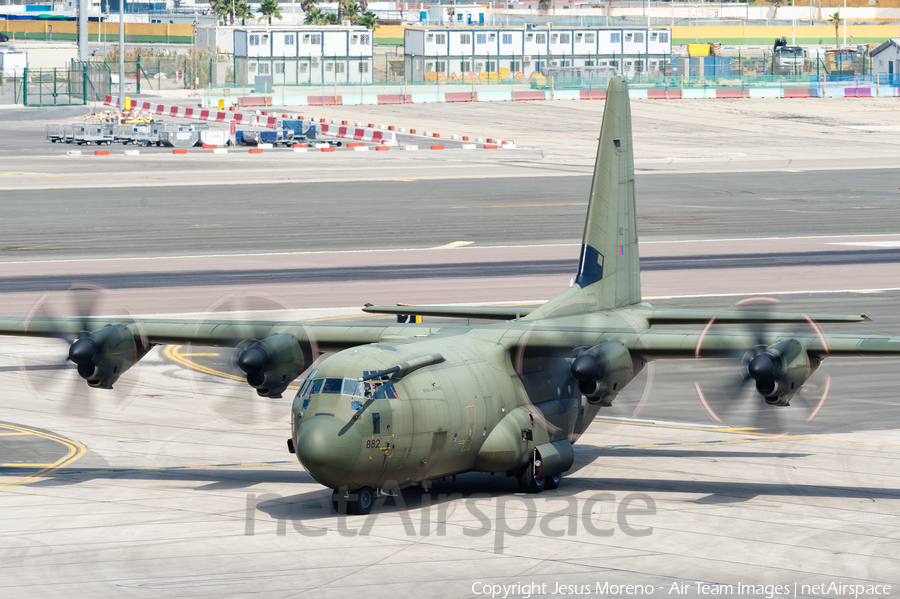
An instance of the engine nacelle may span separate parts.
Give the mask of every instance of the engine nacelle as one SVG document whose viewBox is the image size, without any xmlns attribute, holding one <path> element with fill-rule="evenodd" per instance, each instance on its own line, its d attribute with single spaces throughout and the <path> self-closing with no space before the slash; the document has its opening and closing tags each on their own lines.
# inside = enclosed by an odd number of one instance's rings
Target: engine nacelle
<svg viewBox="0 0 900 599">
<path fill-rule="evenodd" d="M 634 377 L 643 368 L 644 360 L 633 358 L 625 345 L 617 341 L 606 341 L 581 353 L 571 364 L 571 374 L 578 382 L 579 388 L 590 402 L 609 406 L 617 395 Z"/>
<path fill-rule="evenodd" d="M 748 366 L 748 373 L 756 382 L 757 391 L 764 396 L 768 404 L 781 406 L 788 405 L 793 396 L 818 367 L 822 360 L 816 358 L 812 359 L 798 340 L 789 339 L 770 346 L 751 360 Z"/>
<path fill-rule="evenodd" d="M 254 343 L 242 351 L 238 358 L 238 366 L 247 376 L 247 381 L 261 397 L 279 398 L 291 382 L 298 377 L 313 360 L 312 352 L 309 342 L 305 343 L 288 333 L 279 333 Z"/>
<path fill-rule="evenodd" d="M 152 347 L 143 340 L 136 324 L 117 324 L 104 327 L 81 337 L 69 347 L 69 359 L 77 365 L 78 374 L 87 381 L 90 387 L 111 389 L 120 376 L 144 356 Z"/>
</svg>

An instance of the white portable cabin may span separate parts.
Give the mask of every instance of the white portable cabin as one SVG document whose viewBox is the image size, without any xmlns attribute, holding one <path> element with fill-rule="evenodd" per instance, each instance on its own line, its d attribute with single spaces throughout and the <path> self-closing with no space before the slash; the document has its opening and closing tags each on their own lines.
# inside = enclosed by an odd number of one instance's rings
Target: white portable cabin
<svg viewBox="0 0 900 599">
<path fill-rule="evenodd" d="M 900 38 L 894 38 L 888 40 L 872 51 L 871 56 L 873 73 L 880 82 L 889 85 L 900 85 Z"/>
<path fill-rule="evenodd" d="M 413 81 L 427 80 L 426 73 L 448 77 L 470 73 L 496 73 L 503 69 L 515 75 L 521 72 L 525 77 L 548 68 L 609 66 L 618 72 L 632 74 L 660 71 L 671 59 L 671 32 L 670 28 L 625 27 L 534 27 L 527 25 L 519 28 L 503 27 L 456 28 L 440 27 L 405 30 L 406 78 Z"/>
<path fill-rule="evenodd" d="M 335 83 L 372 83 L 373 40 L 372 31 L 362 27 L 336 26 L 311 26 L 307 27 L 260 27 L 236 29 L 234 33 L 234 50 L 236 70 L 236 83 L 253 84 L 257 77 L 272 77 L 272 84 Z"/>
</svg>

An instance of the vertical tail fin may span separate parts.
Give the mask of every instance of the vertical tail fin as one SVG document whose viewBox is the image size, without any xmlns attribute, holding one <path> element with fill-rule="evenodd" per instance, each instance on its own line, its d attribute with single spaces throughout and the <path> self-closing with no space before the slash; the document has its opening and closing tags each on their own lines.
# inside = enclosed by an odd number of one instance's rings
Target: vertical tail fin
<svg viewBox="0 0 900 599">
<path fill-rule="evenodd" d="M 635 200 L 631 116 L 627 82 L 622 76 L 610 80 L 607 95 L 577 273 L 574 286 L 564 292 L 530 315 L 529 319 L 584 313 L 601 309 L 631 305 L 641 302 L 639 262 Z"/>
</svg>

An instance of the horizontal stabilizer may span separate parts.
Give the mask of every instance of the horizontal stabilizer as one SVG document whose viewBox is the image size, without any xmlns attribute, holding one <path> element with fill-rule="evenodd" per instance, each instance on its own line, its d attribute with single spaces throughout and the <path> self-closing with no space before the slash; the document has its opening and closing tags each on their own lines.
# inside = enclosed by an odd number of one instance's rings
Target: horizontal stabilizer
<svg viewBox="0 0 900 599">
<path fill-rule="evenodd" d="M 519 305 L 478 306 L 412 306 L 408 305 L 394 306 L 381 306 L 367 305 L 362 308 L 364 312 L 376 314 L 412 315 L 439 317 L 466 318 L 508 320 L 523 317 L 539 307 L 539 304 L 521 304 Z"/>
<path fill-rule="evenodd" d="M 655 309 L 646 317 L 650 325 L 671 325 L 704 324 L 713 318 L 719 323 L 803 323 L 811 320 L 820 323 L 846 323 L 872 321 L 867 315 L 806 314 L 796 313 L 785 313 L 754 311 L 725 311 L 662 309 Z"/>
</svg>

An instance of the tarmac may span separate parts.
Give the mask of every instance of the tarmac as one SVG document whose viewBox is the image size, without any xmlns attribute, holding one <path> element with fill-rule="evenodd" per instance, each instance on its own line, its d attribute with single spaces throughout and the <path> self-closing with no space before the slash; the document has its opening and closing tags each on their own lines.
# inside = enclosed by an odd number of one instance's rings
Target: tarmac
<svg viewBox="0 0 900 599">
<path fill-rule="evenodd" d="M 893 374 L 900 360 L 826 360 L 801 392 L 812 403 L 830 388 L 825 407 L 811 423 L 802 401 L 783 409 L 788 435 L 764 439 L 707 420 L 693 384 L 712 390 L 734 382 L 735 366 L 718 361 L 657 362 L 630 385 L 577 443 L 576 464 L 558 490 L 526 497 L 506 478 L 472 474 L 407 491 L 362 519 L 335 516 L 326 503 L 331 493 L 309 478 L 286 449 L 288 400 L 260 400 L 238 382 L 231 386 L 188 368 L 179 356 L 201 350 L 156 347 L 111 393 L 90 390 L 55 367 L 23 377 L 19 366 L 60 360 L 66 347 L 58 342 L 5 338 L 0 343 L 0 591 L 7 597 L 150 597 L 218 596 L 337 597 L 366 593 L 431 597 L 519 597 L 576 594 L 631 596 L 829 597 L 854 596 L 829 585 L 863 585 L 859 597 L 898 596 L 900 410 Z M 265 296 L 273 302 L 254 317 L 362 320 L 361 304 L 542 302 L 567 286 L 574 273 L 602 102 L 546 106 L 462 107 L 456 120 L 525 146 L 471 161 L 455 154 L 323 157 L 264 154 L 260 162 L 229 155 L 227 164 L 202 155 L 177 163 L 171 156 L 73 158 L 43 140 L 41 112 L 0 112 L 15 127 L 3 144 L 0 238 L 0 313 L 24 316 L 38 304 L 65 313 L 68 281 L 99 283 L 108 288 L 100 313 L 201 317 L 229 297 Z M 900 334 L 900 248 L 895 133 L 844 128 L 897 119 L 892 100 L 812 100 L 752 104 L 747 101 L 633 103 L 644 298 L 659 307 L 727 308 L 749 293 L 777 293 L 781 312 L 869 314 L 873 322 L 825 326 L 828 332 Z M 416 106 L 398 115 L 444 128 L 451 107 Z M 536 109 L 560 131 L 543 137 L 533 128 Z M 364 121 L 381 107 L 355 107 Z"/>
</svg>

